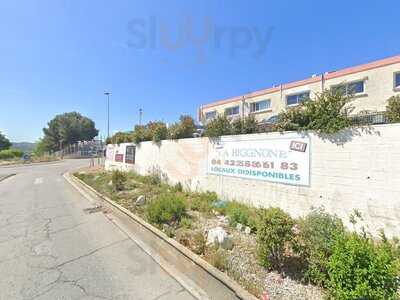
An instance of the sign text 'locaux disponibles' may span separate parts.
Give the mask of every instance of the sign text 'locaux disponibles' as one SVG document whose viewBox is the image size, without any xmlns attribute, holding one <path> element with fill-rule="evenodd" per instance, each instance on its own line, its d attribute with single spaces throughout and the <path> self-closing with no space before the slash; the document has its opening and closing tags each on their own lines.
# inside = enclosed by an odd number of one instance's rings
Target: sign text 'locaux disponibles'
<svg viewBox="0 0 400 300">
<path fill-rule="evenodd" d="M 309 168 L 310 156 L 309 137 L 298 136 L 293 138 L 266 138 L 258 140 L 234 141 L 229 140 L 210 143 L 208 158 L 208 174 L 263 180 L 273 182 L 306 186 L 310 184 L 310 173 Z"/>
</svg>

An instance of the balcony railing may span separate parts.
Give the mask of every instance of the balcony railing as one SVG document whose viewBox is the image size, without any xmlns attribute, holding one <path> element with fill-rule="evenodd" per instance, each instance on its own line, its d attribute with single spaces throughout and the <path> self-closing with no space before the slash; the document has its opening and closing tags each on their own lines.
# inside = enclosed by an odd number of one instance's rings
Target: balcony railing
<svg viewBox="0 0 400 300">
<path fill-rule="evenodd" d="M 366 125 L 372 125 L 385 124 L 389 123 L 389 121 L 387 117 L 386 112 L 366 112 L 364 113 L 360 113 L 356 115 L 350 116 L 351 121 L 353 125 L 361 125 L 359 126 Z"/>
</svg>

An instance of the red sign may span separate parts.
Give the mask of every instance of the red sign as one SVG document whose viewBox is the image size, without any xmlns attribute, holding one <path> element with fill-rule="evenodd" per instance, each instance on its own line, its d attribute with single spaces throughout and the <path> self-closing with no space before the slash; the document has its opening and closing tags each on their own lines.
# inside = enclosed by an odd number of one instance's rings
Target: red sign
<svg viewBox="0 0 400 300">
<path fill-rule="evenodd" d="M 122 154 L 115 154 L 115 162 L 123 162 L 124 158 L 124 155 Z"/>
</svg>

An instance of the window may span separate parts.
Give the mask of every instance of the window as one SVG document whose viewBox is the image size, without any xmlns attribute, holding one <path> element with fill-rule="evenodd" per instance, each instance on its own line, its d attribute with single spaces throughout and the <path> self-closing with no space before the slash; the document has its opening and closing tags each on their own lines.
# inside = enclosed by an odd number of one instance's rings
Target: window
<svg viewBox="0 0 400 300">
<path fill-rule="evenodd" d="M 334 92 L 339 92 L 343 94 L 344 95 L 359 94 L 364 92 L 364 81 L 356 81 L 358 82 L 353 82 L 339 85 L 331 87 Z"/>
<path fill-rule="evenodd" d="M 238 115 L 239 113 L 239 106 L 236 106 L 228 108 L 225 110 L 225 114 L 228 116 Z"/>
<path fill-rule="evenodd" d="M 214 119 L 216 116 L 216 111 L 209 111 L 211 112 L 206 112 L 205 115 L 205 119 L 208 120 Z"/>
<path fill-rule="evenodd" d="M 395 88 L 399 88 L 400 90 L 400 72 L 398 73 L 396 73 L 395 76 Z"/>
<path fill-rule="evenodd" d="M 287 96 L 287 104 L 288 106 L 297 105 L 302 102 L 308 100 L 310 97 L 310 92 L 304 92 L 300 93 Z"/>
<path fill-rule="evenodd" d="M 271 100 L 262 100 L 262 101 L 251 103 L 250 104 L 250 112 L 257 112 L 266 110 L 270 108 L 271 106 Z"/>
</svg>

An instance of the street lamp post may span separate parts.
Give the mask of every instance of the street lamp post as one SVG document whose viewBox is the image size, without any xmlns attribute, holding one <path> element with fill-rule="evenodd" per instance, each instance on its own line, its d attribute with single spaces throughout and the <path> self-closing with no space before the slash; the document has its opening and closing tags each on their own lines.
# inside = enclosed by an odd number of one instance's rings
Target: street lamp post
<svg viewBox="0 0 400 300">
<path fill-rule="evenodd" d="M 109 138 L 110 134 L 110 94 L 112 93 L 108 92 L 106 92 L 103 94 L 107 96 L 107 138 Z"/>
<path fill-rule="evenodd" d="M 143 111 L 141 107 L 139 110 L 139 125 L 142 125 L 142 119 Z"/>
</svg>

